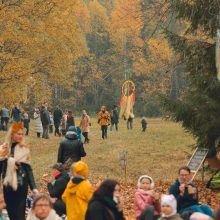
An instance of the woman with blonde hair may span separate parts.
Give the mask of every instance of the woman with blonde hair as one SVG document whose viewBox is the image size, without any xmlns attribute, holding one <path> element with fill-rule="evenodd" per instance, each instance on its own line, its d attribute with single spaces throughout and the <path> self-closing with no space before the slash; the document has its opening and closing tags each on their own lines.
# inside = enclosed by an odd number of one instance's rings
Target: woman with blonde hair
<svg viewBox="0 0 220 220">
<path fill-rule="evenodd" d="M 0 153 L 1 157 L 0 164 L 0 170 L 1 180 L 3 183 L 3 188 L 4 196 L 10 220 L 25 220 L 25 204 L 27 196 L 28 190 L 28 185 L 35 195 L 38 193 L 36 187 L 32 170 L 30 163 L 30 150 L 24 142 L 24 126 L 22 122 L 17 122 L 11 126 L 6 136 L 4 144 L 0 146 Z"/>
</svg>

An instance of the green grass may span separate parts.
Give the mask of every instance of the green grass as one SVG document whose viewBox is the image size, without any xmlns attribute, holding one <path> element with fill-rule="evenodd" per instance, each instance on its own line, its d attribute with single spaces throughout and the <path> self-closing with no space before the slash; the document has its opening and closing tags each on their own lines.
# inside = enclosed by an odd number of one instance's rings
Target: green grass
<svg viewBox="0 0 220 220">
<path fill-rule="evenodd" d="M 145 133 L 141 131 L 141 118 L 134 118 L 134 130 L 127 130 L 125 121 L 121 120 L 119 124 L 119 132 L 114 131 L 110 132 L 108 129 L 108 140 L 101 140 L 101 131 L 96 119 L 92 119 L 92 126 L 89 135 L 91 141 L 90 144 L 85 145 L 85 148 L 87 155 L 83 160 L 88 163 L 90 171 L 90 178 L 93 183 L 99 178 L 114 178 L 121 181 L 124 181 L 124 172 L 120 166 L 119 155 L 121 151 L 127 151 L 128 176 L 128 180 L 135 183 L 140 175 L 146 174 L 152 176 L 157 181 L 167 181 L 174 180 L 177 175 L 177 171 L 179 167 L 186 164 L 193 150 L 189 146 L 195 142 L 192 137 L 183 131 L 180 125 L 175 123 L 158 119 L 148 119 L 148 127 Z M 63 138 L 51 136 L 49 140 L 42 139 L 37 138 L 32 125 L 31 126 L 30 136 L 26 137 L 26 142 L 30 144 L 32 159 L 32 166 L 36 180 L 39 186 L 42 187 L 40 179 L 44 173 L 53 172 L 49 167 L 56 162 L 59 143 Z M 5 133 L 0 131 L 0 141 L 3 142 Z M 77 122 L 79 124 L 79 118 Z"/>
</svg>

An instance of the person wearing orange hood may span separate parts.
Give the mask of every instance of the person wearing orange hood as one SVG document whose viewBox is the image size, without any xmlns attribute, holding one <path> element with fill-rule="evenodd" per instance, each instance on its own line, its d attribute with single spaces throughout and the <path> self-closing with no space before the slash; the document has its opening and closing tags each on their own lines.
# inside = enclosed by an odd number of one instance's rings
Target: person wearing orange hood
<svg viewBox="0 0 220 220">
<path fill-rule="evenodd" d="M 82 161 L 79 161 L 71 165 L 71 171 L 73 176 L 69 182 L 62 196 L 62 198 L 66 205 L 67 219 L 70 220 L 84 220 L 85 218 L 85 214 L 87 210 L 89 200 L 90 200 L 93 194 L 92 186 L 90 184 L 87 179 L 88 175 L 88 168 L 87 164 Z"/>
</svg>

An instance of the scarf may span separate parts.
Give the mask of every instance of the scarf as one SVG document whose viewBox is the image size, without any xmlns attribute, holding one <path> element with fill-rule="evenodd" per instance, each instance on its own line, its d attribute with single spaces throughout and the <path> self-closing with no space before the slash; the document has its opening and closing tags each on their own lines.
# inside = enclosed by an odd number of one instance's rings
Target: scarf
<svg viewBox="0 0 220 220">
<path fill-rule="evenodd" d="M 6 176 L 5 176 L 3 184 L 6 186 L 11 186 L 14 191 L 16 191 L 18 187 L 17 176 L 16 167 L 16 163 L 23 163 L 30 164 L 29 157 L 30 152 L 29 148 L 23 147 L 22 147 L 18 144 L 15 146 L 14 157 L 9 157 L 7 163 L 7 165 Z"/>
<path fill-rule="evenodd" d="M 62 220 L 56 213 L 52 208 L 49 214 L 44 220 Z M 27 217 L 27 220 L 41 220 L 37 217 L 36 217 L 32 210 L 30 210 Z"/>
</svg>

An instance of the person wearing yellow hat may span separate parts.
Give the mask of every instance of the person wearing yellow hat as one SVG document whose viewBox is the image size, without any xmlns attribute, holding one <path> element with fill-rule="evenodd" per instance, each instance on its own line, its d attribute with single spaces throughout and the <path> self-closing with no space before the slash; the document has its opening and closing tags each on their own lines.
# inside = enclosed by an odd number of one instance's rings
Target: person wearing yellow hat
<svg viewBox="0 0 220 220">
<path fill-rule="evenodd" d="M 85 215 L 88 205 L 88 203 L 91 198 L 93 194 L 92 186 L 90 184 L 87 179 L 88 175 L 88 167 L 86 163 L 82 161 L 79 161 L 71 165 L 71 171 L 73 176 L 69 182 L 62 196 L 62 198 L 66 205 L 66 209 L 67 215 L 68 220 L 83 220 L 85 219 Z"/>
</svg>

